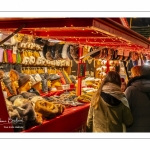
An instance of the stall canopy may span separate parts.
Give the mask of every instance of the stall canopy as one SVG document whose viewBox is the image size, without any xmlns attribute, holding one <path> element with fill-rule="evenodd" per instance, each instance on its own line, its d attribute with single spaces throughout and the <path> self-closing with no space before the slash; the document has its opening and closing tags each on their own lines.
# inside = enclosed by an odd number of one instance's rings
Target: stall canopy
<svg viewBox="0 0 150 150">
<path fill-rule="evenodd" d="M 0 18 L 0 31 L 4 33 L 5 32 L 10 33 L 15 30 L 22 25 L 25 24 L 25 27 L 18 33 L 28 34 L 32 35 L 36 37 L 40 37 L 44 38 L 57 40 L 72 43 L 77 43 L 81 45 L 97 46 L 102 47 L 108 47 L 116 49 L 120 49 L 136 51 L 146 51 L 150 49 L 150 41 L 141 35 L 133 31 L 126 26 L 121 25 L 121 23 L 114 21 L 118 18 L 115 19 L 107 18 Z M 124 20 L 121 20 L 122 24 L 125 24 Z"/>
</svg>

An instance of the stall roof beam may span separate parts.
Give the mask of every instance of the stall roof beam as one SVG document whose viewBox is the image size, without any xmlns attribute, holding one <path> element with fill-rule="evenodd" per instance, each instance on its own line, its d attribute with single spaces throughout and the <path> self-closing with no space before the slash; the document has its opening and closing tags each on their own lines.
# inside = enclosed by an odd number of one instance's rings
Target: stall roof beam
<svg viewBox="0 0 150 150">
<path fill-rule="evenodd" d="M 77 44 L 78 43 L 79 43 L 83 44 L 84 40 L 81 38 L 92 38 L 95 40 L 101 39 L 105 40 L 106 37 L 114 39 L 116 38 L 116 41 L 112 41 L 114 42 L 118 42 L 118 46 L 122 46 L 122 42 L 127 45 L 131 45 L 135 44 L 144 48 L 150 49 L 150 41 L 141 35 L 122 25 L 116 22 L 111 19 L 105 18 L 34 18 L 14 19 L 9 19 L 5 18 L 7 19 L 0 19 L 0 30 L 5 30 L 9 29 L 9 31 L 12 31 L 20 25 L 24 23 L 25 25 L 26 23 L 26 28 L 19 33 L 30 34 L 32 34 L 36 36 L 43 37 L 57 38 L 58 40 L 64 38 L 78 38 Z M 94 45 L 95 41 L 91 42 L 88 43 Z M 70 43 L 72 40 L 70 39 Z M 117 40 L 120 39 L 120 41 Z"/>
</svg>

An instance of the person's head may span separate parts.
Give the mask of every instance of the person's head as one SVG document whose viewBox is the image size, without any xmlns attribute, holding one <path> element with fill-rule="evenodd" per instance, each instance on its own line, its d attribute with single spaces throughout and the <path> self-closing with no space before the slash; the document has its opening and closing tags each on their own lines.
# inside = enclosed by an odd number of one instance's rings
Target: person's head
<svg viewBox="0 0 150 150">
<path fill-rule="evenodd" d="M 141 75 L 150 75 L 150 66 L 146 65 L 142 65 L 144 66 L 141 66 Z"/>
<path fill-rule="evenodd" d="M 134 77 L 146 75 L 150 75 L 150 66 L 146 65 L 141 65 L 143 66 L 136 66 L 131 69 L 131 73 L 132 77 Z"/>
<path fill-rule="evenodd" d="M 120 88 L 121 86 L 121 79 L 119 74 L 115 71 L 109 71 L 106 76 L 103 80 L 99 88 L 93 97 L 93 98 L 91 102 L 92 106 L 96 109 L 97 109 L 99 105 L 101 92 L 104 85 L 109 82 L 110 83 L 112 83 L 118 85 Z"/>
<path fill-rule="evenodd" d="M 134 66 L 131 70 L 131 75 L 132 77 L 141 76 L 142 70 L 142 66 Z"/>
<path fill-rule="evenodd" d="M 121 79 L 119 73 L 115 71 L 109 71 L 106 75 L 106 76 L 103 81 L 103 85 L 102 86 L 108 82 L 115 84 L 119 86 L 121 86 Z"/>
</svg>

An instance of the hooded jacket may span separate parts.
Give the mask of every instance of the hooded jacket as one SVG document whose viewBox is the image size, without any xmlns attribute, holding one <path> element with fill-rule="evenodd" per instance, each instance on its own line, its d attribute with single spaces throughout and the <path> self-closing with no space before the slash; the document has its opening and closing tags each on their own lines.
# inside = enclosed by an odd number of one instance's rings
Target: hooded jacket
<svg viewBox="0 0 150 150">
<path fill-rule="evenodd" d="M 90 105 L 87 121 L 87 125 L 86 130 L 88 132 L 123 132 L 123 128 L 122 124 L 129 125 L 131 125 L 133 121 L 133 118 L 130 109 L 122 103 L 122 102 L 111 95 L 103 92 L 101 92 L 101 97 L 100 105 L 98 109 L 95 109 Z"/>
<path fill-rule="evenodd" d="M 136 77 L 130 80 L 127 86 L 125 93 L 127 99 L 133 116 L 133 124 L 128 129 L 127 127 L 127 132 L 150 132 L 150 95 L 149 97 L 150 91 L 150 77 L 148 76 L 139 76 L 141 77 Z"/>
</svg>

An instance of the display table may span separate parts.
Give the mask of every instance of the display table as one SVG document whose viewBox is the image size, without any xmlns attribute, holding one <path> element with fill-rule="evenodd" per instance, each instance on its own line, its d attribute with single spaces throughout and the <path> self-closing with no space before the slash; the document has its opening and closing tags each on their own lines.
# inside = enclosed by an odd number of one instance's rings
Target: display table
<svg viewBox="0 0 150 150">
<path fill-rule="evenodd" d="M 21 131 L 24 132 L 84 132 L 87 118 L 87 116 L 89 108 L 90 103 L 86 103 L 85 105 L 79 106 L 74 107 L 66 108 L 62 115 L 60 115 L 54 118 L 47 121 L 44 121 L 42 125 L 38 126 L 35 126 L 27 130 Z M 12 127 L 12 125 L 10 121 L 9 122 L 9 117 L 5 101 L 1 87 L 0 85 L 0 104 L 1 102 L 0 109 L 0 132 L 14 132 Z M 58 94 L 58 93 L 48 93 L 53 95 Z M 65 91 L 59 91 L 59 92 L 60 93 Z"/>
<path fill-rule="evenodd" d="M 90 104 L 88 103 L 82 106 L 78 106 L 69 108 L 66 108 L 62 115 L 56 117 L 47 121 L 44 121 L 42 125 L 33 127 L 27 130 L 23 131 L 24 132 L 85 132 L 85 127 L 88 113 L 89 107 Z"/>
<path fill-rule="evenodd" d="M 64 93 L 66 91 L 64 90 L 58 90 L 56 91 L 51 91 L 47 93 L 44 93 L 40 92 L 40 96 L 45 97 L 43 96 L 48 96 L 48 97 L 56 95 L 58 96 Z M 75 91 L 75 88 L 70 88 L 72 89 L 68 89 L 67 91 Z"/>
</svg>

